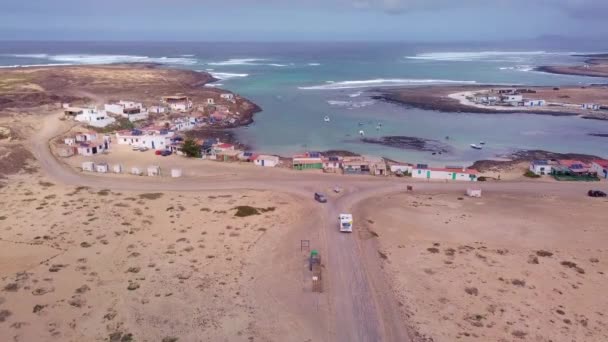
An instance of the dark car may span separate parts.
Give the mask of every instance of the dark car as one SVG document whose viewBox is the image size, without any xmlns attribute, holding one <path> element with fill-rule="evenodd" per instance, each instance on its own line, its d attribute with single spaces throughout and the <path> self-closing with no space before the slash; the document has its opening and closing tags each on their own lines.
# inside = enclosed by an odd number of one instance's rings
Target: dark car
<svg viewBox="0 0 608 342">
<path fill-rule="evenodd" d="M 161 152 L 161 156 L 168 156 L 172 154 L 173 153 L 169 150 L 164 150 Z"/>
<path fill-rule="evenodd" d="M 326 203 L 327 201 L 327 199 L 325 195 L 321 193 L 316 192 L 314 195 L 315 200 L 321 203 Z"/>
<path fill-rule="evenodd" d="M 591 197 L 607 197 L 607 194 L 605 192 L 597 190 L 589 190 L 588 192 L 588 196 Z"/>
</svg>

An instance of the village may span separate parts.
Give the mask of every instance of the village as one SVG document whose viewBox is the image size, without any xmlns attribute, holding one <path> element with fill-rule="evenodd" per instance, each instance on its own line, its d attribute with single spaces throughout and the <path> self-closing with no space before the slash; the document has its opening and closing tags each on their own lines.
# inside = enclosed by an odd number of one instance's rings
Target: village
<svg viewBox="0 0 608 342">
<path fill-rule="evenodd" d="M 54 149 L 57 155 L 61 157 L 106 155 L 116 148 L 125 153 L 153 153 L 161 158 L 172 155 L 193 157 L 220 162 L 250 163 L 260 167 L 279 167 L 302 171 L 309 170 L 335 174 L 409 177 L 417 179 L 472 182 L 488 180 L 477 170 L 463 166 L 432 167 L 426 164 L 403 163 L 374 156 L 343 155 L 317 152 L 306 152 L 286 158 L 274 155 L 255 153 L 218 139 L 191 139 L 184 136 L 184 132 L 200 127 L 220 125 L 226 120 L 230 120 L 230 113 L 225 106 L 218 105 L 210 98 L 203 107 L 195 110 L 192 102 L 188 97 L 168 96 L 162 98 L 160 104 L 146 108 L 142 103 L 122 100 L 116 103 L 105 104 L 103 110 L 92 108 L 75 108 L 64 104 L 64 115 L 90 127 L 67 134 L 55 142 Z M 608 178 L 608 160 L 598 160 L 587 162 L 573 160 L 536 160 L 531 162 L 526 177 L 550 176 L 559 181 L 573 181 L 580 180 L 591 181 Z M 89 172 L 157 176 L 182 177 L 183 171 L 177 167 L 161 171 L 160 165 L 131 165 L 85 160 L 79 165 L 83 171 Z M 117 119 L 127 119 L 130 123 L 146 122 L 138 128 L 120 129 L 110 132 L 95 132 L 92 128 L 106 128 L 116 124 Z M 225 94 L 221 98 L 226 101 L 234 101 L 234 94 Z M 156 120 L 150 120 L 150 116 L 157 116 Z M 184 147 L 185 143 L 189 145 L 188 151 Z M 159 113 L 164 115 L 158 120 Z M 514 95 L 502 95 L 513 98 Z"/>
<path fill-rule="evenodd" d="M 604 117 L 608 110 L 608 104 L 605 100 L 606 86 L 576 87 L 542 87 L 520 88 L 497 88 L 466 91 L 450 94 L 449 97 L 459 100 L 461 104 L 474 107 L 502 111 L 511 111 L 517 108 L 517 110 L 538 112 L 540 111 L 574 113 L 594 117 Z"/>
</svg>

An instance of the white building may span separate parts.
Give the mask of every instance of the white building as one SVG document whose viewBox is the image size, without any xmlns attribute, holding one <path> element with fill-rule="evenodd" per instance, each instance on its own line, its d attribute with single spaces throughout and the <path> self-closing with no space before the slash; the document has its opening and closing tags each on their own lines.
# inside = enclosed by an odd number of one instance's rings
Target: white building
<svg viewBox="0 0 608 342">
<path fill-rule="evenodd" d="M 585 104 L 581 105 L 581 108 L 585 110 L 600 110 L 600 106 L 601 107 L 599 104 L 595 104 L 587 103 L 589 104 Z"/>
<path fill-rule="evenodd" d="M 132 122 L 136 121 L 148 119 L 148 111 L 144 108 L 143 104 L 131 101 L 126 101 L 122 100 L 117 103 L 111 104 L 105 104 L 104 108 L 106 112 L 113 113 L 129 119 Z"/>
<path fill-rule="evenodd" d="M 547 105 L 545 100 L 531 100 L 527 99 L 523 101 L 523 105 L 526 107 L 539 107 Z"/>
<path fill-rule="evenodd" d="M 254 163 L 256 166 L 269 167 L 275 167 L 279 164 L 280 160 L 279 157 L 275 156 L 267 155 L 259 155 L 254 159 Z"/>
<path fill-rule="evenodd" d="M 113 167 L 113 172 L 116 173 L 122 173 L 122 165 L 120 164 L 115 164 Z"/>
<path fill-rule="evenodd" d="M 187 111 L 191 109 L 193 105 L 192 101 L 187 97 L 185 96 L 166 96 L 168 97 L 163 97 L 162 101 L 168 106 L 170 110 L 179 112 L 183 112 Z"/>
<path fill-rule="evenodd" d="M 206 100 L 206 104 L 210 105 L 214 105 L 215 103 L 214 99 L 212 98 L 207 98 Z"/>
<path fill-rule="evenodd" d="M 459 168 L 448 167 L 444 168 L 431 168 L 425 165 L 419 165 L 414 167 L 412 171 L 412 177 L 426 179 L 463 181 L 477 181 L 478 171 L 473 169 Z"/>
<path fill-rule="evenodd" d="M 405 174 L 406 173 L 411 174 L 413 169 L 413 165 L 396 163 L 398 164 L 391 164 L 390 167 L 390 171 L 393 173 L 401 173 Z"/>
<path fill-rule="evenodd" d="M 503 95 L 501 98 L 502 102 L 506 103 L 512 106 L 518 106 L 523 100 L 523 95 L 519 94 L 511 94 L 507 95 Z"/>
<path fill-rule="evenodd" d="M 197 122 L 196 118 L 192 117 L 187 117 L 183 118 L 180 118 L 176 119 L 173 123 L 176 131 L 184 131 L 191 130 L 195 128 L 197 124 Z"/>
<path fill-rule="evenodd" d="M 98 111 L 97 108 L 85 108 L 81 114 L 76 115 L 75 120 L 86 124 L 91 126 L 98 127 L 104 127 L 109 125 L 115 122 L 114 118 L 108 116 L 105 110 Z"/>
<path fill-rule="evenodd" d="M 230 93 L 224 93 L 220 95 L 221 98 L 228 101 L 234 101 L 234 94 Z"/>
<path fill-rule="evenodd" d="M 152 106 L 148 108 L 148 113 L 158 114 L 162 114 L 166 112 L 166 108 L 162 106 Z"/>
<path fill-rule="evenodd" d="M 76 134 L 74 138 L 76 142 L 85 142 L 92 141 L 97 139 L 97 134 L 94 132 L 84 132 L 82 133 Z"/>
<path fill-rule="evenodd" d="M 137 167 L 132 167 L 131 170 L 131 174 L 141 176 L 143 174 L 141 170 Z"/>
<path fill-rule="evenodd" d="M 546 160 L 533 160 L 530 165 L 529 170 L 535 174 L 540 176 L 545 175 L 550 175 L 552 171 L 552 167 L 550 163 Z"/>
<path fill-rule="evenodd" d="M 90 156 L 102 153 L 110 149 L 110 141 L 109 136 L 105 136 L 104 138 L 100 140 L 98 139 L 94 141 L 81 142 L 76 146 L 77 152 L 80 155 L 86 156 Z"/>
<path fill-rule="evenodd" d="M 68 145 L 70 146 L 75 144 L 76 142 L 76 138 L 74 137 L 69 137 L 64 139 L 64 144 Z"/>
<path fill-rule="evenodd" d="M 132 131 L 122 131 L 116 133 L 116 140 L 118 144 L 125 145 L 131 145 L 141 147 L 146 147 L 150 149 L 168 149 L 171 144 L 171 139 L 174 135 L 174 132 L 170 131 L 142 131 L 134 130 Z"/>
<path fill-rule="evenodd" d="M 478 188 L 468 188 L 466 192 L 467 196 L 471 197 L 475 197 L 478 198 L 482 197 L 482 190 Z"/>
<path fill-rule="evenodd" d="M 608 160 L 594 160 L 591 164 L 591 171 L 597 173 L 598 177 L 606 179 L 608 179 Z"/>
</svg>

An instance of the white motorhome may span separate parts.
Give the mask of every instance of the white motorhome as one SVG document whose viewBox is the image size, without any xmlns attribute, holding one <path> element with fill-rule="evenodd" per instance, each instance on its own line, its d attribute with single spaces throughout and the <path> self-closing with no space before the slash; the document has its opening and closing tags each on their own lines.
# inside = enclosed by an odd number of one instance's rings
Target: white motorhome
<svg viewBox="0 0 608 342">
<path fill-rule="evenodd" d="M 340 214 L 339 216 L 339 220 L 340 232 L 352 232 L 353 220 L 352 214 Z"/>
</svg>

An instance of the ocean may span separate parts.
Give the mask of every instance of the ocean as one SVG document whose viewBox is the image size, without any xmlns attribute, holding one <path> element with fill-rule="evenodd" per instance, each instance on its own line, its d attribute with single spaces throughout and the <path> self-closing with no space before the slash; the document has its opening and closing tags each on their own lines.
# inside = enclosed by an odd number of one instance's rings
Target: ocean
<svg viewBox="0 0 608 342">
<path fill-rule="evenodd" d="M 549 74 L 533 71 L 535 66 L 550 64 L 576 64 L 584 59 L 572 54 L 603 51 L 550 50 L 510 48 L 387 43 L 149 43 L 5 42 L 0 47 L 0 67 L 32 65 L 57 65 L 135 62 L 155 62 L 169 66 L 209 72 L 221 80 L 213 85 L 241 94 L 259 105 L 264 111 L 255 115 L 253 124 L 235 129 L 236 136 L 254 151 L 288 156 L 302 151 L 346 150 L 362 154 L 371 154 L 414 163 L 423 162 L 438 166 L 466 164 L 476 160 L 493 158 L 523 149 L 540 149 L 549 151 L 593 154 L 608 157 L 607 138 L 590 136 L 589 133 L 608 133 L 608 121 L 587 120 L 575 117 L 561 117 L 527 114 L 493 114 L 447 113 L 417 109 L 372 99 L 374 89 L 385 87 L 448 84 L 584 85 L 591 83 L 608 83 L 608 79 Z M 449 152 L 441 155 L 362 143 L 359 134 L 362 129 L 367 137 L 404 136 L 438 140 L 449 145 Z M 469 144 L 485 141 L 484 150 L 472 150 Z M 327 115 L 331 122 L 323 121 Z"/>
</svg>

